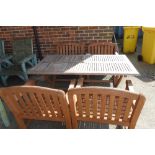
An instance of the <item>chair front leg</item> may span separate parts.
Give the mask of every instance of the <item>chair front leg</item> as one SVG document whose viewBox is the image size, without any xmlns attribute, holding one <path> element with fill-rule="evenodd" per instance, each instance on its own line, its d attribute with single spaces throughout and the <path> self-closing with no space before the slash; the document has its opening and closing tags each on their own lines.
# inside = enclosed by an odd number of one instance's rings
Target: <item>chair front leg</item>
<svg viewBox="0 0 155 155">
<path fill-rule="evenodd" d="M 32 60 L 34 67 L 37 63 L 37 58 L 35 54 Z"/>
<path fill-rule="evenodd" d="M 113 86 L 116 87 L 118 86 L 121 81 L 123 76 L 121 75 L 113 75 Z"/>
<path fill-rule="evenodd" d="M 22 63 L 21 66 L 23 73 L 23 74 L 25 81 L 29 79 L 28 78 L 26 67 L 25 63 Z"/>
<path fill-rule="evenodd" d="M 34 67 L 37 63 L 37 59 L 36 55 L 34 55 L 31 60 L 32 67 L 33 65 Z"/>
</svg>

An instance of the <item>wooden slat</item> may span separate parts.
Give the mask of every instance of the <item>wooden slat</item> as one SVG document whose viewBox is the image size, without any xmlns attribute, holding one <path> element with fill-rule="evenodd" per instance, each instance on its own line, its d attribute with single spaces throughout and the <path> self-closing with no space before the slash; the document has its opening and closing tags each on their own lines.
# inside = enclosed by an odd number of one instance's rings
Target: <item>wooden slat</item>
<svg viewBox="0 0 155 155">
<path fill-rule="evenodd" d="M 68 88 L 69 89 L 74 88 L 76 84 L 76 80 L 75 79 L 71 80 Z"/>
<path fill-rule="evenodd" d="M 79 94 L 77 94 L 77 101 L 78 99 L 77 103 L 78 109 L 79 117 L 82 117 L 82 113 L 83 115 L 82 110 L 82 102 L 81 95 Z"/>
<path fill-rule="evenodd" d="M 45 117 L 49 117 L 48 110 L 47 108 L 44 100 L 41 93 L 37 93 L 37 97 L 39 102 L 39 106 L 41 107 L 43 116 Z"/>
<path fill-rule="evenodd" d="M 79 88 L 83 86 L 84 78 L 82 78 L 78 79 L 78 81 L 76 87 L 77 88 Z"/>
<path fill-rule="evenodd" d="M 22 110 L 28 109 L 27 108 L 25 101 L 24 103 L 23 97 L 21 92 L 16 92 L 16 96 L 18 100 L 18 103 L 20 104 L 18 104 Z M 10 93 L 10 95 L 11 95 L 11 94 Z"/>
<path fill-rule="evenodd" d="M 71 51 L 69 51 L 69 46 L 65 46 L 65 52 L 63 53 L 67 53 L 68 56 Z"/>
<path fill-rule="evenodd" d="M 46 104 L 50 111 L 53 118 L 56 118 L 56 115 L 55 115 L 53 106 L 51 102 L 50 95 L 51 94 L 44 93 L 45 100 Z"/>
<path fill-rule="evenodd" d="M 90 115 L 90 103 L 89 100 L 90 102 L 89 98 L 89 94 L 87 92 L 85 95 L 86 109 L 86 117 L 89 117 Z"/>
<path fill-rule="evenodd" d="M 32 103 L 34 107 L 37 114 L 42 117 L 42 113 L 39 105 L 37 100 L 36 99 L 35 94 L 34 96 L 34 92 L 29 92 L 29 95 Z"/>
<path fill-rule="evenodd" d="M 26 92 L 22 92 L 23 99 L 25 100 L 26 106 L 28 110 L 26 111 L 29 111 L 29 115 L 35 115 L 36 117 L 36 112 L 33 105 L 32 104 L 32 103 L 28 96 L 29 94 Z"/>
<path fill-rule="evenodd" d="M 115 96 L 111 96 L 110 94 L 109 98 L 109 102 L 108 111 L 108 119 L 111 120 L 112 118 L 112 114 L 114 102 Z"/>
<path fill-rule="evenodd" d="M 56 97 L 58 96 L 52 95 L 52 97 L 54 104 L 55 109 L 58 113 L 58 115 L 57 113 L 58 117 L 62 117 L 62 113 L 60 109 L 61 109 L 58 98 Z"/>
<path fill-rule="evenodd" d="M 84 54 L 84 50 L 82 49 L 84 49 L 84 45 L 83 44 L 75 43 L 66 43 L 68 44 L 63 44 L 57 45 L 57 53 L 59 54 L 68 55 L 83 54 Z"/>
<path fill-rule="evenodd" d="M 124 97 L 119 97 L 118 101 L 118 105 L 117 106 L 115 120 L 118 121 L 119 121 L 120 115 L 122 110 L 123 100 L 124 102 Z"/>
<path fill-rule="evenodd" d="M 97 118 L 97 94 L 94 93 L 93 96 L 93 117 L 96 118 Z"/>
<path fill-rule="evenodd" d="M 105 49 L 104 50 L 107 55 L 107 50 L 108 50 L 106 45 L 105 44 Z"/>
<path fill-rule="evenodd" d="M 75 46 L 71 45 L 71 52 L 68 54 L 74 54 L 75 51 L 74 48 L 76 45 Z"/>
<path fill-rule="evenodd" d="M 76 55 L 81 54 L 77 52 L 82 50 L 77 48 L 79 47 L 77 46 L 78 45 L 74 46 L 74 51 L 73 56 L 75 52 Z"/>
<path fill-rule="evenodd" d="M 130 111 L 133 103 L 133 100 L 131 98 L 133 97 L 129 98 L 126 106 L 125 114 L 123 118 L 123 121 L 127 121 L 129 114 Z"/>
<path fill-rule="evenodd" d="M 100 115 L 101 119 L 104 119 L 105 110 L 106 98 L 106 97 L 103 93 L 101 96 L 101 108 L 100 112 L 101 114 Z"/>
</svg>

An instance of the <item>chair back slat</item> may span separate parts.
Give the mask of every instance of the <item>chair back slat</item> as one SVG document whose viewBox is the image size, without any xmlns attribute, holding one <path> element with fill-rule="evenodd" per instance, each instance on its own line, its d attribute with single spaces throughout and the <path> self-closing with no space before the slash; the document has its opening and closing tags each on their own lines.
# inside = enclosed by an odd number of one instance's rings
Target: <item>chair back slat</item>
<svg viewBox="0 0 155 155">
<path fill-rule="evenodd" d="M 42 117 L 42 113 L 41 109 L 38 105 L 38 99 L 37 99 L 35 94 L 33 92 L 29 92 L 29 96 L 32 104 L 35 110 L 35 113 L 36 117 Z"/>
<path fill-rule="evenodd" d="M 22 110 L 24 114 L 24 115 L 28 115 L 25 117 L 29 116 L 27 117 L 31 116 L 30 117 L 36 116 L 36 112 L 35 111 L 32 103 L 29 97 L 29 93 L 28 93 L 24 91 L 22 93 L 21 91 L 21 96 L 19 97 L 23 98 L 23 99 L 25 106 Z M 17 99 L 18 101 L 18 98 Z"/>
<path fill-rule="evenodd" d="M 79 117 L 82 117 L 83 114 L 82 111 L 83 102 L 80 94 L 78 94 L 77 97 L 77 104 L 76 109 L 77 107 L 76 111 L 77 110 L 79 114 Z M 75 100 L 75 99 L 74 98 L 74 100 Z"/>
<path fill-rule="evenodd" d="M 56 116 L 54 106 L 50 97 L 50 94 L 44 93 L 44 99 L 46 103 L 47 109 L 48 107 L 48 112 L 49 110 L 54 119 Z"/>
<path fill-rule="evenodd" d="M 60 109 L 62 108 L 60 103 L 59 100 L 58 96 L 54 95 L 50 95 L 50 97 L 53 102 L 53 107 L 56 113 L 57 117 L 61 117 L 60 118 L 64 116 L 62 115 L 64 115 L 62 110 Z"/>
<path fill-rule="evenodd" d="M 105 105 L 106 101 L 106 96 L 105 95 L 101 95 L 101 97 L 99 103 L 101 104 L 100 107 L 100 113 L 101 119 L 104 119 L 105 110 L 106 108 L 105 109 L 106 103 Z"/>
<path fill-rule="evenodd" d="M 107 107 L 108 113 L 108 120 L 112 120 L 112 116 L 114 113 L 113 114 L 114 110 L 113 112 L 114 108 L 115 100 L 115 96 L 111 95 L 106 95 L 107 97 L 107 102 L 106 102 L 108 109 Z"/>
<path fill-rule="evenodd" d="M 115 54 L 116 47 L 114 46 L 117 46 L 113 43 L 109 42 L 104 42 L 102 43 L 93 43 L 88 46 L 88 53 L 93 54 Z"/>
<path fill-rule="evenodd" d="M 75 48 L 75 54 L 78 54 L 78 51 L 82 51 L 81 50 L 80 48 L 79 50 L 77 45 L 73 48 Z"/>
<path fill-rule="evenodd" d="M 117 120 L 118 122 L 121 115 L 122 108 L 124 97 L 122 96 L 118 96 L 116 99 L 116 109 L 117 107 L 115 114 L 116 115 L 115 118 L 116 122 Z"/>
<path fill-rule="evenodd" d="M 67 44 L 63 44 L 57 45 L 57 54 L 69 55 L 78 54 L 84 54 L 84 45 L 83 44 L 73 43 L 69 43 Z"/>
<path fill-rule="evenodd" d="M 96 118 L 97 118 L 98 106 L 97 105 L 98 101 L 97 96 L 98 98 L 97 94 L 94 94 L 93 97 L 93 111 L 92 109 L 93 113 L 93 117 Z"/>
<path fill-rule="evenodd" d="M 124 107 L 126 107 L 125 110 L 124 114 L 123 121 L 127 121 L 128 119 L 129 114 L 130 116 L 130 112 L 132 109 L 132 104 L 135 104 L 133 103 L 134 101 L 133 99 L 132 101 L 129 97 L 127 100 L 126 98 L 127 101 L 123 104 L 125 104 Z"/>
<path fill-rule="evenodd" d="M 83 108 L 85 108 L 86 116 L 88 118 L 89 118 L 91 110 L 90 111 L 92 104 L 92 98 L 88 95 L 90 94 L 82 94 L 85 95 L 85 104 L 83 104 Z"/>
<path fill-rule="evenodd" d="M 134 115 L 135 109 L 132 107 L 136 107 L 136 105 L 140 105 L 140 110 L 136 112 L 140 114 L 142 108 L 145 100 L 144 96 L 126 91 L 115 89 L 110 88 L 94 87 L 86 87 L 82 88 L 74 88 L 69 90 L 68 92 L 69 100 L 69 104 L 74 104 L 69 107 L 75 109 L 71 109 L 71 112 L 75 112 L 76 113 L 72 113 L 73 118 L 72 122 L 74 122 L 73 124 L 73 128 L 77 128 L 78 121 L 91 121 L 96 122 L 113 124 L 117 125 L 121 125 L 129 127 L 132 122 L 132 118 L 135 114 Z M 80 115 L 78 110 L 77 109 L 77 103 L 80 104 L 79 102 L 83 103 L 82 104 L 82 116 L 81 113 L 81 108 L 80 111 Z M 140 95 L 143 98 L 141 103 L 138 101 Z M 75 99 L 75 97 L 78 96 L 76 102 L 73 98 L 73 95 Z M 81 96 L 84 96 L 84 99 L 80 99 Z M 86 99 L 86 96 L 90 98 Z M 132 126 L 133 129 L 136 126 Z M 137 116 L 136 119 L 138 119 Z"/>
<path fill-rule="evenodd" d="M 61 121 L 66 122 L 66 126 L 67 128 L 71 128 L 70 116 L 69 113 L 68 106 L 64 91 L 53 89 L 35 86 L 13 86 L 15 87 L 1 88 L 0 91 L 0 97 L 7 105 L 14 115 L 18 116 L 22 119 L 31 119 L 42 120 Z"/>
</svg>

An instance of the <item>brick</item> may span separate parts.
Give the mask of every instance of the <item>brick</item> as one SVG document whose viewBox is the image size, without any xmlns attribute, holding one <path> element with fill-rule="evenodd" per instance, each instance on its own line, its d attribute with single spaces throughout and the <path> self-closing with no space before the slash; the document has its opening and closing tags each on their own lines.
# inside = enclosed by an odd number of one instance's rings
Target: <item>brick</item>
<svg viewBox="0 0 155 155">
<path fill-rule="evenodd" d="M 105 32 L 111 32 L 111 30 L 107 29 L 102 30 Z"/>
<path fill-rule="evenodd" d="M 86 37 L 87 36 L 88 38 L 88 33 L 81 33 L 80 36 Z"/>
<path fill-rule="evenodd" d="M 88 30 L 90 28 L 87 26 L 79 26 L 79 30 Z"/>
<path fill-rule="evenodd" d="M 78 30 L 78 26 L 73 26 L 68 29 L 72 30 Z"/>
<path fill-rule="evenodd" d="M 105 31 L 103 30 L 95 30 L 95 33 L 103 33 Z"/>
<path fill-rule="evenodd" d="M 94 37 L 94 39 L 99 40 L 103 38 L 100 36 L 96 36 L 98 37 Z"/>
<path fill-rule="evenodd" d="M 106 29 L 108 27 L 106 26 L 99 26 L 98 29 Z"/>
<path fill-rule="evenodd" d="M 89 26 L 88 30 L 89 29 L 90 30 L 94 30 L 98 29 L 98 26 Z"/>
<path fill-rule="evenodd" d="M 101 37 L 106 36 L 104 37 L 108 36 L 108 33 L 103 32 L 98 34 L 100 35 L 98 36 L 103 36 Z"/>
<path fill-rule="evenodd" d="M 85 30 L 84 33 L 94 33 L 94 30 Z"/>
<path fill-rule="evenodd" d="M 113 27 L 105 26 L 37 26 L 37 28 L 39 39 L 40 44 L 43 55 L 49 54 L 51 52 L 55 52 L 56 50 L 56 45 L 60 43 L 77 42 L 82 43 L 87 45 L 92 42 L 107 41 L 111 41 L 113 34 Z M 36 44 L 33 31 L 32 26 L 0 26 L 0 39 L 4 40 L 5 42 L 5 49 L 8 53 L 12 51 L 12 40 L 17 39 L 29 38 L 33 38 L 34 50 L 35 53 L 37 51 Z"/>
</svg>

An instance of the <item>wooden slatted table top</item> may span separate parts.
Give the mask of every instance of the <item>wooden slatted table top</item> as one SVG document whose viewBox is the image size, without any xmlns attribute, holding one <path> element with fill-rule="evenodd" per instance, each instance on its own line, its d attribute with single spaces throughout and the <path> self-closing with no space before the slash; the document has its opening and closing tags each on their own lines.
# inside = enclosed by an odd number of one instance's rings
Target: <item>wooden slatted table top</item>
<svg viewBox="0 0 155 155">
<path fill-rule="evenodd" d="M 129 60 L 126 55 L 93 55 L 88 54 L 84 55 L 48 55 L 34 67 L 32 69 L 28 70 L 28 74 L 39 75 L 108 75 L 106 74 L 115 75 L 139 75 L 138 71 L 136 69 Z"/>
</svg>

